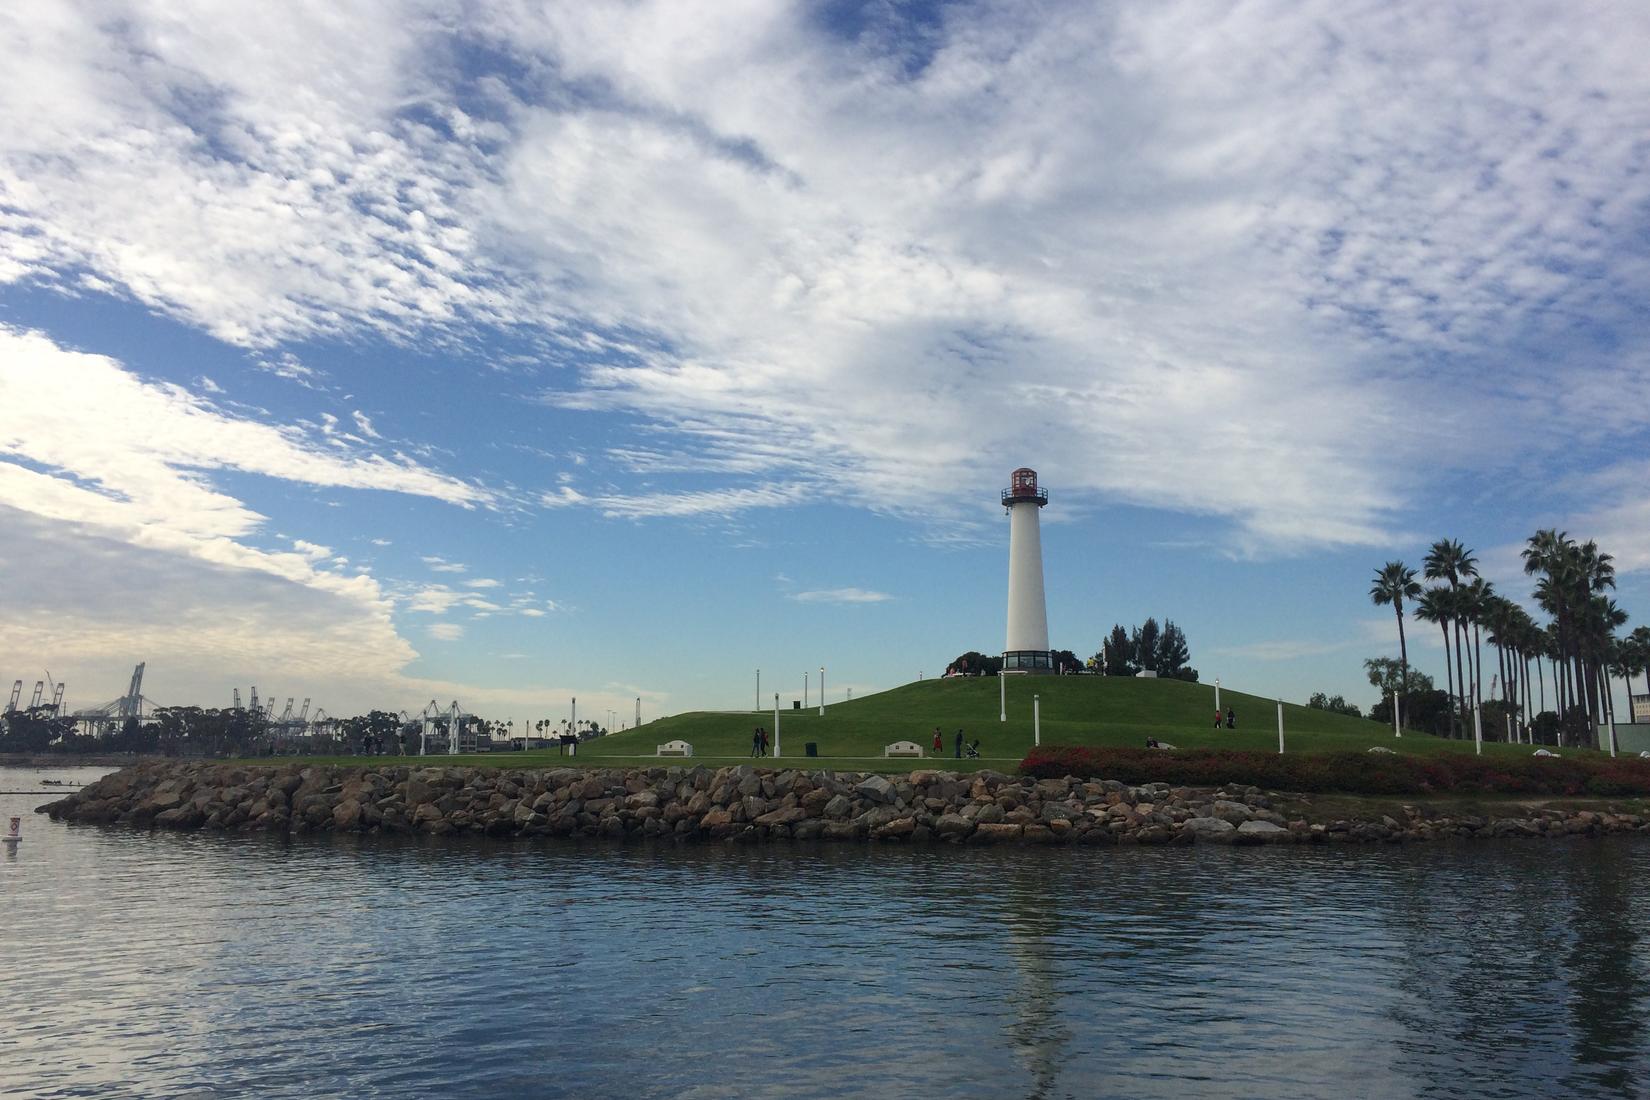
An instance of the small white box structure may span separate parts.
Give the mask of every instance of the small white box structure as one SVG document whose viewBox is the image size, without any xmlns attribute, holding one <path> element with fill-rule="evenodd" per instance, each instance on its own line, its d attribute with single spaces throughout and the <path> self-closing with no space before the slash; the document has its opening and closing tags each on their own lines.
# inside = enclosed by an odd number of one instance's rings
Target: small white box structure
<svg viewBox="0 0 1650 1100">
<path fill-rule="evenodd" d="M 924 756 L 924 749 L 916 743 L 911 741 L 898 741 L 885 746 L 884 757 L 916 757 L 920 758 Z"/>
<path fill-rule="evenodd" d="M 693 749 L 691 744 L 682 740 L 675 740 L 656 746 L 656 756 L 670 756 L 693 757 Z"/>
</svg>

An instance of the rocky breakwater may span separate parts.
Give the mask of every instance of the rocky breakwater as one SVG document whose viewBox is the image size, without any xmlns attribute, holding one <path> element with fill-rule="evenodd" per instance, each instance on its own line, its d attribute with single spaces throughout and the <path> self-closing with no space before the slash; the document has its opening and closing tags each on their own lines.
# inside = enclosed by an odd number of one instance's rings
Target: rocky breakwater
<svg viewBox="0 0 1650 1100">
<path fill-rule="evenodd" d="M 1302 797 L 1270 795 L 1250 786 L 1201 789 L 1069 778 L 1036 780 L 990 772 L 956 774 L 932 770 L 895 775 L 724 767 L 523 770 L 425 766 L 251 766 L 153 761 L 124 769 L 40 810 L 59 820 L 159 828 L 297 832 L 468 833 L 495 836 L 643 837 L 745 841 L 782 839 L 990 844 L 1233 844 L 1399 842 L 1461 836 L 1557 836 L 1650 831 L 1650 820 L 1640 815 L 1536 808 L 1506 817 L 1443 814 L 1400 803 L 1376 817 L 1316 820 Z"/>
</svg>

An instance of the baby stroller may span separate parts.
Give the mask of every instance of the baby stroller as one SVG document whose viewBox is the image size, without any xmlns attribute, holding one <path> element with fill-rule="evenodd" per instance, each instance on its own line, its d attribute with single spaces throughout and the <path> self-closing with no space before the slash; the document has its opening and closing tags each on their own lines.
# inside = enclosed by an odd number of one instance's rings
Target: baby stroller
<svg viewBox="0 0 1650 1100">
<path fill-rule="evenodd" d="M 965 758 L 972 759 L 980 759 L 979 747 L 980 741 L 977 739 L 965 746 Z"/>
</svg>

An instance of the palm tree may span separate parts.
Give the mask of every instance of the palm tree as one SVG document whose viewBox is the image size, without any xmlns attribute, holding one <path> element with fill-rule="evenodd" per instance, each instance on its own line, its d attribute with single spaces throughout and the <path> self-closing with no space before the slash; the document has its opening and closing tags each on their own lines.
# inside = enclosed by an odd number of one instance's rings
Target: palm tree
<svg viewBox="0 0 1650 1100">
<path fill-rule="evenodd" d="M 1634 629 L 1628 639 L 1631 646 L 1630 658 L 1636 670 L 1641 671 L 1645 677 L 1647 697 L 1650 697 L 1650 626 L 1641 626 Z M 1631 698 L 1631 688 L 1629 680 L 1629 693 Z"/>
<path fill-rule="evenodd" d="M 1418 620 L 1438 624 L 1443 634 L 1445 651 L 1446 681 L 1450 698 L 1454 700 L 1454 682 L 1450 659 L 1449 590 L 1438 587 L 1432 587 L 1423 591 L 1416 604 L 1414 615 Z M 1455 736 L 1455 725 L 1452 719 L 1450 736 Z"/>
<path fill-rule="evenodd" d="M 1394 607 L 1400 639 L 1401 669 L 1399 709 L 1395 718 L 1402 726 L 1402 714 L 1407 704 L 1407 691 L 1409 684 L 1407 661 L 1407 642 L 1405 637 L 1403 604 L 1404 598 L 1417 599 L 1421 594 L 1421 587 L 1417 581 L 1415 571 L 1396 559 L 1387 563 L 1375 573 L 1370 596 L 1376 606 L 1390 605 Z"/>
<path fill-rule="evenodd" d="M 1477 559 L 1459 540 L 1444 539 L 1433 542 L 1424 560 L 1424 574 L 1428 580 L 1443 580 L 1449 585 L 1450 599 L 1450 617 L 1456 637 L 1456 688 L 1459 698 L 1458 713 L 1464 714 L 1466 707 L 1466 683 L 1462 665 L 1462 653 L 1465 630 L 1463 619 L 1466 609 L 1458 598 L 1463 578 L 1477 576 Z"/>
<path fill-rule="evenodd" d="M 1467 618 L 1472 627 L 1474 651 L 1473 661 L 1474 685 L 1473 696 L 1475 705 L 1482 707 L 1482 643 L 1481 628 L 1492 611 L 1492 601 L 1497 598 L 1492 585 L 1478 576 L 1474 570 L 1472 583 L 1463 587 L 1463 593 L 1467 611 Z"/>
</svg>

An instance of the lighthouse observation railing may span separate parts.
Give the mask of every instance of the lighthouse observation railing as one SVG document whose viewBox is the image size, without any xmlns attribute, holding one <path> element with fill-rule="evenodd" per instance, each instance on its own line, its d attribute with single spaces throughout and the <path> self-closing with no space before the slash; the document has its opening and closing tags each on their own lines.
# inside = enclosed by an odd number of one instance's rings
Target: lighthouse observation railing
<svg viewBox="0 0 1650 1100">
<path fill-rule="evenodd" d="M 1004 506 L 1023 501 L 1033 501 L 1041 505 L 1046 505 L 1048 498 L 1047 490 L 1040 487 L 1005 488 L 1002 492 L 1002 502 Z"/>
</svg>

